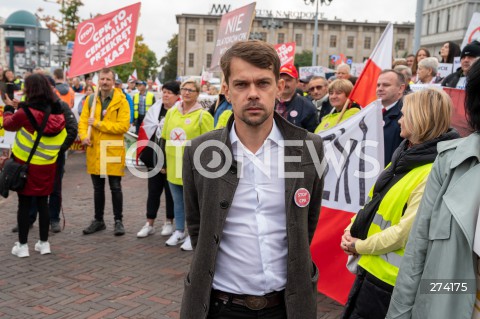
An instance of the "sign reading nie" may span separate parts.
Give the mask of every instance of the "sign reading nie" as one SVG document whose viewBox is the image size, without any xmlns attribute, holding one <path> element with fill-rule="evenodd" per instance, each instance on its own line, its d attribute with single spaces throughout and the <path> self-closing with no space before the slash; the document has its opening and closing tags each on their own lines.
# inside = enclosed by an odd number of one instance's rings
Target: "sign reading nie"
<svg viewBox="0 0 480 319">
<path fill-rule="evenodd" d="M 130 62 L 133 56 L 135 44 L 135 39 L 141 3 L 137 3 L 81 23 L 80 23 L 77 30 L 72 57 L 69 76 L 72 77 L 96 71 L 104 67 L 111 67 Z"/>
<path fill-rule="evenodd" d="M 255 2 L 227 13 L 223 15 L 220 24 L 217 40 L 216 40 L 214 52 L 212 58 L 210 71 L 214 71 L 218 70 L 220 59 L 223 54 L 235 43 L 239 41 L 248 40 L 252 21 L 254 17 L 256 3 Z"/>
</svg>

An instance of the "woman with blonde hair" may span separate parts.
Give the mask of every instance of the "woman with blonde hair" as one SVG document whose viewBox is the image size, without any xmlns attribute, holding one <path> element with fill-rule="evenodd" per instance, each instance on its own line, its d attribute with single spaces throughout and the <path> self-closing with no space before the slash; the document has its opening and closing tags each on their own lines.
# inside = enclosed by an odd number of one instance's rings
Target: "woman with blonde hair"
<svg viewBox="0 0 480 319">
<path fill-rule="evenodd" d="M 402 109 L 403 115 L 399 122 L 401 129 L 401 135 L 404 139 L 393 155 L 391 162 L 380 175 L 369 194 L 370 200 L 347 228 L 341 240 L 341 247 L 347 254 L 358 257 L 358 267 L 355 272 L 357 277 L 349 295 L 343 318 L 385 318 L 411 227 L 416 215 L 432 165 L 437 155 L 437 143 L 458 138 L 458 133 L 449 127 L 452 110 L 452 101 L 445 92 L 433 89 L 426 89 L 406 96 Z"/>
<path fill-rule="evenodd" d="M 167 111 L 161 137 L 161 144 L 166 156 L 166 171 L 168 184 L 173 198 L 174 206 L 175 231 L 166 242 L 166 246 L 174 246 L 181 244 L 181 250 L 192 250 L 190 239 L 185 232 L 185 217 L 183 195 L 182 167 L 183 163 L 183 153 L 185 145 L 187 141 L 213 130 L 213 118 L 209 112 L 203 109 L 201 105 L 197 102 L 200 92 L 200 86 L 195 80 L 187 80 L 180 85 L 180 92 L 182 99 Z"/>
<path fill-rule="evenodd" d="M 342 122 L 360 111 L 358 104 L 352 104 L 348 106 L 342 117 L 340 121 L 339 120 L 340 115 L 343 108 L 348 99 L 348 97 L 353 88 L 353 84 L 348 80 L 341 79 L 337 79 L 328 85 L 329 101 L 332 107 L 333 107 L 331 113 L 324 116 L 320 124 L 316 128 L 314 133 L 316 134 L 321 131 L 329 129 Z"/>
</svg>

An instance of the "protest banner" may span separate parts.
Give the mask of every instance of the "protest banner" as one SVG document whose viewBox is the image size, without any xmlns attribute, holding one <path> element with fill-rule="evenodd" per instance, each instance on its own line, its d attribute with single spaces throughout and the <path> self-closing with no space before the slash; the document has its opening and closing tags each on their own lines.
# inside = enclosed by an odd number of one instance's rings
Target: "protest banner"
<svg viewBox="0 0 480 319">
<path fill-rule="evenodd" d="M 294 64 L 295 53 L 296 47 L 296 43 L 294 42 L 288 42 L 290 43 L 285 43 L 277 44 L 274 46 L 279 56 L 281 64 L 281 66 L 283 66 L 287 64 Z"/>
<path fill-rule="evenodd" d="M 352 63 L 351 66 L 351 72 L 350 72 L 352 76 L 359 77 L 363 71 L 365 64 L 363 63 Z"/>
<path fill-rule="evenodd" d="M 462 49 L 468 44 L 475 40 L 480 40 L 480 13 L 478 12 L 473 13 L 473 14 L 471 19 L 461 46 Z"/>
<path fill-rule="evenodd" d="M 305 67 L 300 67 L 299 70 L 299 78 L 309 78 L 313 76 L 321 76 L 325 77 L 326 73 L 335 73 L 335 70 L 322 66 L 309 66 Z"/>
<path fill-rule="evenodd" d="M 451 120 L 451 127 L 455 128 L 463 138 L 467 136 L 474 132 L 474 131 L 467 122 L 465 114 L 465 105 L 464 107 L 465 99 L 465 91 L 461 89 L 451 88 L 444 87 L 443 90 L 451 97 L 453 104 L 453 110 Z"/>
<path fill-rule="evenodd" d="M 219 28 L 211 63 L 210 71 L 218 71 L 221 56 L 235 43 L 239 41 L 248 40 L 251 26 L 255 13 L 255 8 L 256 4 L 255 2 L 227 13 L 222 16 Z"/>
<path fill-rule="evenodd" d="M 137 27 L 141 3 L 137 3 L 101 16 L 88 20 L 82 22 L 78 25 L 71 62 L 69 76 L 73 77 L 88 73 L 97 71 L 105 67 L 111 67 L 131 62 L 134 52 Z"/>
<path fill-rule="evenodd" d="M 439 63 L 439 65 L 437 71 L 437 76 L 439 76 L 442 78 L 444 78 L 449 75 L 453 72 L 453 64 L 449 63 Z"/>
<path fill-rule="evenodd" d="M 324 141 L 325 158 L 328 165 L 326 170 L 321 212 L 315 234 L 311 244 L 311 251 L 313 260 L 319 269 L 318 291 L 343 304 L 347 302 L 348 294 L 355 278 L 346 268 L 347 256 L 340 247 L 340 241 L 345 229 L 349 224 L 351 219 L 366 202 L 368 193 L 383 169 L 384 158 L 383 135 L 381 104 L 378 100 L 374 102 L 353 116 L 329 130 L 320 133 Z"/>
</svg>

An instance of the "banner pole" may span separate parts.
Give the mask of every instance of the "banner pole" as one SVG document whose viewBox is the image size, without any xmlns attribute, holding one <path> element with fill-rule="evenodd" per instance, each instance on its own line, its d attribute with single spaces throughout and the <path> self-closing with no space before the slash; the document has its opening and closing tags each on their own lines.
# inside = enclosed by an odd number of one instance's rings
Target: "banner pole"
<svg viewBox="0 0 480 319">
<path fill-rule="evenodd" d="M 94 86 L 94 97 L 92 103 L 92 105 L 90 111 L 90 118 L 92 118 L 93 119 L 95 115 L 97 100 L 99 88 L 98 90 L 98 82 L 96 86 Z M 91 135 L 92 127 L 93 126 L 89 125 L 87 131 L 87 138 L 90 139 Z"/>
<path fill-rule="evenodd" d="M 341 112 L 339 117 L 338 117 L 337 121 L 334 126 L 338 125 L 343 117 L 344 114 L 346 110 L 349 103 L 350 103 L 350 99 L 347 99 L 347 100 L 344 105 Z"/>
</svg>

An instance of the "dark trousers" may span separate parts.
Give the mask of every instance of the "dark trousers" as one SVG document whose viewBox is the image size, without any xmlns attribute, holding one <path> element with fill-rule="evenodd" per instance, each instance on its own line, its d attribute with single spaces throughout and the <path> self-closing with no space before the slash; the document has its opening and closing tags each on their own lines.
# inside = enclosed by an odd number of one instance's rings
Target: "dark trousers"
<svg viewBox="0 0 480 319">
<path fill-rule="evenodd" d="M 19 240 L 20 244 L 24 244 L 28 242 L 28 236 L 30 225 L 30 215 L 32 203 L 32 196 L 29 196 L 18 194 L 18 201 L 17 222 L 19 231 L 18 232 Z M 39 221 L 40 241 L 48 241 L 48 235 L 50 220 L 47 201 L 47 196 L 37 196 L 36 199 L 37 206 L 39 214 Z"/>
<path fill-rule="evenodd" d="M 50 217 L 51 222 L 60 222 L 60 212 L 62 205 L 62 181 L 64 173 L 65 159 L 65 153 L 62 152 L 58 154 L 56 165 L 56 170 L 53 191 L 50 195 L 48 199 L 48 206 Z M 32 205 L 30 211 L 30 224 L 33 224 L 36 220 L 37 213 L 38 209 L 37 204 L 36 197 L 33 197 L 32 201 Z"/>
<path fill-rule="evenodd" d="M 143 115 L 139 114 L 137 119 L 136 120 L 136 129 L 135 134 L 137 134 L 138 136 L 139 129 L 142 123 L 145 116 L 146 115 Z"/>
<path fill-rule="evenodd" d="M 260 318 L 265 319 L 287 319 L 285 303 L 270 308 L 259 310 L 251 310 L 246 307 L 234 304 L 230 302 L 225 302 L 221 300 L 216 299 L 212 297 L 210 303 L 209 313 L 207 319 L 256 319 Z"/>
<path fill-rule="evenodd" d="M 154 176 L 150 177 L 148 180 L 148 190 L 147 203 L 146 207 L 147 211 L 146 215 L 147 219 L 156 219 L 158 210 L 160 206 L 160 198 L 164 189 L 165 189 L 166 209 L 166 215 L 167 219 L 174 219 L 173 198 L 170 189 L 166 180 L 166 175 L 159 172 Z"/>
<path fill-rule="evenodd" d="M 384 319 L 386 316 L 394 287 L 384 282 L 370 274 L 359 266 L 359 272 L 353 285 L 342 317 L 344 319 Z"/>
<path fill-rule="evenodd" d="M 105 200 L 105 178 L 98 175 L 91 175 L 91 177 L 94 189 L 94 199 L 95 215 L 95 219 L 99 221 L 103 221 L 104 214 Z M 115 220 L 122 220 L 123 216 L 123 196 L 121 186 L 121 176 L 108 176 L 107 175 L 111 192 L 112 200 L 113 211 Z"/>
</svg>

